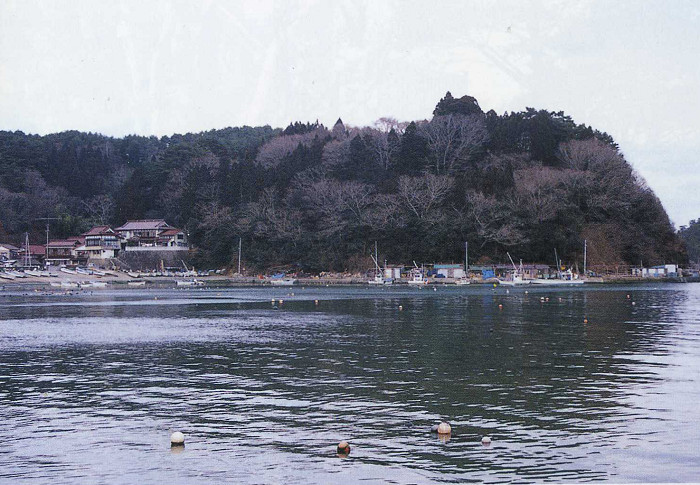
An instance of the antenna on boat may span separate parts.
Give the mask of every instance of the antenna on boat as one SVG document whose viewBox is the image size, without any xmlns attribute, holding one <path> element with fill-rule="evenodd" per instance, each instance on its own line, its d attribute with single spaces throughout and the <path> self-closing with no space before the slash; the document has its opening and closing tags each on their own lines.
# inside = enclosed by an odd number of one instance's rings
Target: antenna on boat
<svg viewBox="0 0 700 485">
<path fill-rule="evenodd" d="M 515 271 L 517 272 L 518 270 L 510 254 L 507 251 L 507 255 L 510 260 L 511 263 Z"/>
</svg>

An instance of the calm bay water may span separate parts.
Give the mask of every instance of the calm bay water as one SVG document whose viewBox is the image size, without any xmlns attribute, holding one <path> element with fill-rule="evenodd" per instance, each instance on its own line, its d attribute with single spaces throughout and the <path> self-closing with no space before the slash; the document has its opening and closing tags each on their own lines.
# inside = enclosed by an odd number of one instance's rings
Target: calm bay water
<svg viewBox="0 0 700 485">
<path fill-rule="evenodd" d="M 109 291 L 72 295 L 0 290 L 0 483 L 109 484 L 156 483 L 383 483 L 592 481 L 605 480 L 617 482 L 698 481 L 700 469 L 700 284 L 660 284 L 629 287 L 615 286 L 567 289 L 495 289 L 483 287 L 423 289 L 407 288 L 312 288 Z M 453 424 L 451 440 L 440 440 L 429 428 L 443 419 Z M 176 429 L 186 433 L 185 450 L 170 450 L 169 434 Z M 348 439 L 353 449 L 347 460 L 335 456 L 335 444 Z M 479 444 L 485 434 L 494 440 L 489 448 Z M 284 299 L 275 310 L 270 299 Z"/>
</svg>

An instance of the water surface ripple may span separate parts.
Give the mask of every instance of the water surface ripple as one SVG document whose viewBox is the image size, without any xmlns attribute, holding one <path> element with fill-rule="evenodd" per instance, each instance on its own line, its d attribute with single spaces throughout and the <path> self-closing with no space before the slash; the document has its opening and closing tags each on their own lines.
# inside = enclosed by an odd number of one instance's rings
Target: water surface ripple
<svg viewBox="0 0 700 485">
<path fill-rule="evenodd" d="M 327 288 L 110 291 L 74 294 L 0 290 L 0 482 L 69 484 L 194 483 L 310 483 L 563 482 L 606 480 L 618 482 L 695 481 L 700 475 L 698 405 L 700 401 L 700 285 L 658 284 L 652 285 L 562 289 L 440 288 L 436 291 L 407 288 Z M 440 440 L 429 428 L 441 420 L 452 422 L 452 438 Z M 181 429 L 188 439 L 184 450 L 170 450 L 169 433 Z M 343 438 L 352 443 L 348 459 L 335 457 L 335 444 Z M 485 434 L 494 440 L 489 448 L 479 444 Z"/>
</svg>

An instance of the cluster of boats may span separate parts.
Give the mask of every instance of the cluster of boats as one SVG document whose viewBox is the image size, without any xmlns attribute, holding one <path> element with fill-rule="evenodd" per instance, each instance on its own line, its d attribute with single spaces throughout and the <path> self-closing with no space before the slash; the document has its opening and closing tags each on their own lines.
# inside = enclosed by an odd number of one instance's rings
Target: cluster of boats
<svg viewBox="0 0 700 485">
<path fill-rule="evenodd" d="M 88 289 L 95 288 L 105 288 L 109 285 L 107 282 L 100 282 L 96 281 L 82 282 L 63 281 L 59 282 L 50 282 L 51 287 L 66 288 Z"/>
<path fill-rule="evenodd" d="M 47 271 L 31 270 L 26 270 L 22 272 L 18 271 L 8 270 L 0 272 L 0 279 L 13 280 L 18 278 L 22 279 L 29 276 L 40 277 L 56 277 L 56 274 L 51 274 Z"/>
<path fill-rule="evenodd" d="M 526 278 L 523 269 L 522 260 L 520 266 L 516 266 L 512 258 L 508 252 L 507 254 L 513 267 L 513 272 L 505 277 L 489 280 L 495 283 L 505 286 L 538 285 L 547 285 L 552 286 L 561 285 L 566 286 L 583 284 L 585 281 L 569 269 L 564 271 L 561 270 L 561 265 L 555 250 L 555 255 L 558 270 L 556 277 L 544 278 Z M 378 259 L 377 246 L 375 242 L 375 253 L 371 256 L 375 265 L 374 272 L 374 277 L 367 282 L 369 285 L 391 285 L 396 281 L 383 275 L 387 272 L 381 268 Z M 420 286 L 429 284 L 429 280 L 425 275 L 424 267 L 419 268 L 414 261 L 414 268 L 411 269 L 406 284 L 414 286 Z M 471 282 L 468 275 L 468 246 L 465 242 L 465 270 L 462 276 L 454 279 L 448 280 L 456 285 L 469 285 Z"/>
</svg>

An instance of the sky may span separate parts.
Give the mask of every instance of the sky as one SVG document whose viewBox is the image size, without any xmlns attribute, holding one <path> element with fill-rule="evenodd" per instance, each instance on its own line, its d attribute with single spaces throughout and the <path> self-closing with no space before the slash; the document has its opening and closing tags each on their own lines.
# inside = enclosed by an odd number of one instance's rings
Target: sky
<svg viewBox="0 0 700 485">
<path fill-rule="evenodd" d="M 473 95 L 485 111 L 492 109 L 499 113 L 531 107 L 565 112 L 575 120 L 611 134 L 631 164 L 658 195 L 677 227 L 700 217 L 700 1 L 410 1 L 406 0 L 238 1 L 65 1 L 1 0 L 0 5 L 0 129 L 43 134 L 73 129 L 120 137 L 129 134 L 158 136 L 243 125 L 283 127 L 293 121 L 316 121 L 331 126 L 339 116 L 346 124 L 365 126 L 386 115 L 402 120 L 429 119 L 438 100 L 449 90 L 454 96 Z"/>
</svg>

